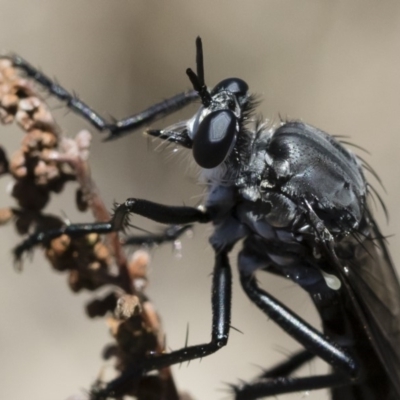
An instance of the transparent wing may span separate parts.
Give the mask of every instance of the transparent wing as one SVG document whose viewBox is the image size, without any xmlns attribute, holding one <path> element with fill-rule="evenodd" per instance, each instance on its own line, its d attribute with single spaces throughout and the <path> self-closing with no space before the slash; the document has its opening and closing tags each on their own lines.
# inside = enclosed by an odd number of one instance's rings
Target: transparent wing
<svg viewBox="0 0 400 400">
<path fill-rule="evenodd" d="M 367 239 L 357 246 L 348 277 L 348 282 L 352 288 L 367 322 L 370 331 L 372 335 L 372 343 L 388 374 L 400 399 L 400 286 L 398 278 L 384 240 L 376 223 L 368 210 L 371 223 L 371 236 L 373 240 Z"/>
</svg>

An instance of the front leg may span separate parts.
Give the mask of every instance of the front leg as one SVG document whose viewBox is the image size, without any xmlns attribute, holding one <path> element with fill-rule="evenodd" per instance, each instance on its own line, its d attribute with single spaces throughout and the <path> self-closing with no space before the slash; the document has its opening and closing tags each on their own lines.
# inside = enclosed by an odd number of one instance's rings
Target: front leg
<svg viewBox="0 0 400 400">
<path fill-rule="evenodd" d="M 160 233 L 155 233 L 144 235 L 139 235 L 124 237 L 121 241 L 124 246 L 141 246 L 145 245 L 150 247 L 156 245 L 158 245 L 169 242 L 175 242 L 179 237 L 192 228 L 191 224 L 186 225 L 171 225 L 166 228 Z"/>
<path fill-rule="evenodd" d="M 206 223 L 211 221 L 211 215 L 206 211 L 201 210 L 198 208 L 182 206 L 168 206 L 141 199 L 129 198 L 123 204 L 118 204 L 115 210 L 114 215 L 111 221 L 115 228 L 114 230 L 122 230 L 127 222 L 127 218 L 130 213 L 137 214 L 150 219 L 156 222 L 167 224 L 182 225 L 195 222 Z"/>
<path fill-rule="evenodd" d="M 156 203 L 141 199 L 130 198 L 123 203 L 118 205 L 111 220 L 107 222 L 86 223 L 66 225 L 62 227 L 43 232 L 37 232 L 31 235 L 14 249 L 14 254 L 17 260 L 20 259 L 24 252 L 28 251 L 38 244 L 47 244 L 52 240 L 64 234 L 73 237 L 77 237 L 92 233 L 104 234 L 122 230 L 129 225 L 129 214 L 131 213 L 140 215 L 160 223 L 166 224 L 183 225 L 195 222 L 204 223 L 210 222 L 212 218 L 209 212 L 192 207 L 180 206 L 169 206 Z"/>
<path fill-rule="evenodd" d="M 76 96 L 68 91 L 25 60 L 20 56 L 12 54 L 5 58 L 10 60 L 15 67 L 25 72 L 32 79 L 49 91 L 49 93 L 65 103 L 67 107 L 85 119 L 100 131 L 108 131 L 109 135 L 106 140 L 115 139 L 145 126 L 159 119 L 177 111 L 196 101 L 199 97 L 198 93 L 194 90 L 181 93 L 154 105 L 138 113 L 122 119 L 111 122 L 107 120 Z"/>
<path fill-rule="evenodd" d="M 95 391 L 91 393 L 91 400 L 102 400 L 119 395 L 119 390 L 130 380 L 138 379 L 147 372 L 164 368 L 174 364 L 180 363 L 207 356 L 217 351 L 227 344 L 229 334 L 231 313 L 231 283 L 232 277 L 227 251 L 219 252 L 215 255 L 215 263 L 213 272 L 212 291 L 212 317 L 211 338 L 210 342 L 203 344 L 186 347 L 169 353 L 156 355 L 147 357 L 143 360 L 138 360 L 118 378 L 110 382 L 103 388 Z"/>
</svg>

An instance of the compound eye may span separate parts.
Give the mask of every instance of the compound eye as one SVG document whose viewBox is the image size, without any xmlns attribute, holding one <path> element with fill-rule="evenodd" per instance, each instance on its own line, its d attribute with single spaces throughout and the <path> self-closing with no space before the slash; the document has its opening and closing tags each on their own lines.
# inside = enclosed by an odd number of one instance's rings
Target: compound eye
<svg viewBox="0 0 400 400">
<path fill-rule="evenodd" d="M 213 168 L 221 164 L 228 155 L 236 140 L 236 131 L 237 119 L 231 110 L 219 110 L 211 113 L 204 118 L 195 134 L 193 141 L 193 156 L 198 165 L 207 169 Z"/>
<path fill-rule="evenodd" d="M 237 96 L 242 96 L 247 94 L 249 88 L 247 84 L 244 80 L 237 78 L 229 78 L 222 81 L 214 87 L 211 93 L 212 96 L 224 90 L 229 91 Z"/>
</svg>

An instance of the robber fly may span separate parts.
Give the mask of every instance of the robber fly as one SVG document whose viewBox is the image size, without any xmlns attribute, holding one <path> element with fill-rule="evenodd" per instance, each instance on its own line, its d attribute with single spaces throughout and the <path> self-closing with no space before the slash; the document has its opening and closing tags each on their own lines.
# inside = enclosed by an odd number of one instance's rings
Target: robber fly
<svg viewBox="0 0 400 400">
<path fill-rule="evenodd" d="M 205 85 L 202 44 L 199 37 L 196 42 L 197 54 L 197 73 L 188 68 L 187 74 L 194 88 L 153 106 L 138 114 L 114 123 L 109 123 L 84 103 L 17 56 L 12 57 L 13 64 L 20 68 L 100 130 L 109 132 L 109 139 L 116 138 L 200 99 L 201 106 L 192 118 L 162 130 L 147 130 L 148 134 L 190 149 L 208 184 L 208 194 L 204 206 L 199 208 L 167 206 L 141 199 L 131 198 L 118 205 L 113 218 L 108 223 L 74 224 L 50 231 L 35 233 L 14 250 L 17 257 L 39 243 L 45 243 L 61 234 L 74 236 L 94 232 L 105 233 L 122 229 L 129 214 L 138 214 L 160 223 L 180 225 L 192 223 L 212 223 L 215 229 L 209 240 L 215 252 L 212 287 L 212 336 L 210 342 L 147 358 L 93 395 L 97 398 L 111 397 L 118 385 L 152 370 L 210 355 L 227 344 L 230 327 L 231 303 L 231 270 L 228 255 L 236 243 L 243 238 L 243 246 L 238 258 L 239 276 L 243 289 L 251 301 L 305 349 L 284 362 L 268 370 L 253 382 L 234 387 L 234 395 L 237 400 L 255 399 L 289 392 L 330 388 L 333 400 L 400 400 L 400 286 L 383 238 L 367 203 L 370 188 L 364 176 L 363 162 L 336 138 L 308 124 L 297 121 L 282 122 L 278 127 L 273 128 L 252 118 L 256 102 L 244 80 L 237 78 L 224 79 L 211 90 Z M 256 271 L 268 272 L 291 280 L 308 292 L 318 311 L 322 322 L 322 333 L 258 286 L 255 276 Z M 324 359 L 332 368 L 331 374 L 293 378 L 294 371 L 314 357 Z"/>
</svg>

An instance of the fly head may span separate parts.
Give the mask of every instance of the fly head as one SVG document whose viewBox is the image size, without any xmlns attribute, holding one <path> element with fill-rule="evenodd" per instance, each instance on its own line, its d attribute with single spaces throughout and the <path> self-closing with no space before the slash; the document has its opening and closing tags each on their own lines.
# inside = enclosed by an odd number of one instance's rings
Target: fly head
<svg viewBox="0 0 400 400">
<path fill-rule="evenodd" d="M 197 75 L 189 67 L 187 74 L 194 88 L 198 93 L 202 102 L 202 106 L 191 120 L 187 124 L 188 131 L 187 133 L 193 143 L 192 146 L 193 156 L 197 164 L 201 167 L 206 169 L 210 169 L 220 166 L 234 151 L 235 145 L 242 130 L 242 124 L 249 106 L 248 84 L 240 78 L 229 78 L 222 81 L 214 87 L 212 91 L 207 90 L 204 79 L 203 56 L 201 39 L 197 38 L 196 43 L 197 55 L 196 59 L 197 65 Z"/>
</svg>

